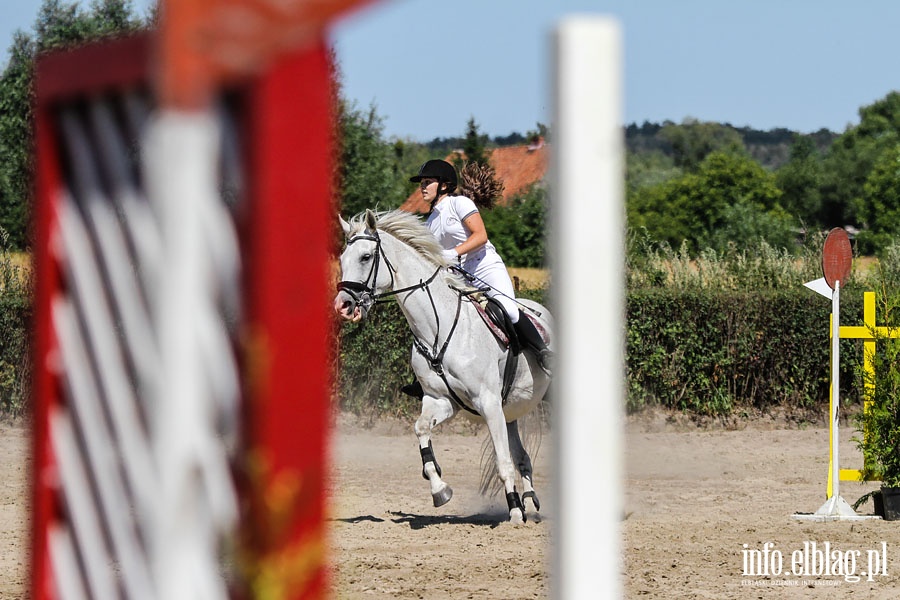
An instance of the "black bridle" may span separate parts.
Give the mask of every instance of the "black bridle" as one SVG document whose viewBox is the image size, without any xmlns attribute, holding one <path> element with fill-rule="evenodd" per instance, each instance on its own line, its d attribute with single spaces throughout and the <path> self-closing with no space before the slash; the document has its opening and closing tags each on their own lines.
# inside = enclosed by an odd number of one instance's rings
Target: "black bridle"
<svg viewBox="0 0 900 600">
<path fill-rule="evenodd" d="M 466 292 L 457 289 L 457 306 L 453 323 L 443 344 L 438 350 L 440 331 L 440 321 L 438 312 L 429 286 L 436 278 L 443 267 L 439 266 L 427 280 L 420 280 L 417 284 L 394 290 L 394 275 L 396 271 L 384 252 L 378 230 L 373 230 L 351 237 L 347 243 L 347 247 L 360 240 L 373 241 L 376 245 L 372 265 L 365 280 L 361 282 L 342 280 L 337 285 L 337 290 L 345 292 L 352 297 L 357 304 L 367 311 L 375 304 L 383 301 L 387 298 L 404 293 L 424 289 L 428 295 L 436 321 L 435 339 L 430 348 L 413 334 L 414 347 L 428 362 L 432 370 L 441 377 L 454 401 L 464 409 L 474 414 L 479 414 L 460 399 L 449 384 L 443 369 L 443 359 L 459 320 L 463 296 Z M 381 259 L 385 262 L 391 277 L 390 290 L 379 294 L 376 290 L 378 273 Z"/>
<path fill-rule="evenodd" d="M 393 275 L 395 271 L 390 262 L 384 254 L 377 231 L 357 235 L 348 240 L 347 247 L 360 240 L 366 240 L 375 242 L 376 246 L 372 264 L 365 280 L 361 282 L 342 280 L 337 285 L 337 290 L 345 292 L 352 297 L 354 301 L 366 311 L 376 302 L 379 296 L 374 289 L 377 284 L 378 271 L 381 257 L 383 256 L 391 277 L 391 287 L 393 287 Z"/>
<path fill-rule="evenodd" d="M 352 237 L 347 243 L 347 247 L 356 242 L 362 240 L 373 241 L 376 245 L 373 263 L 365 280 L 361 282 L 342 280 L 337 285 L 337 290 L 345 292 L 352 297 L 357 304 L 362 304 L 367 309 L 386 298 L 423 288 L 427 289 L 441 270 L 440 265 L 427 280 L 422 280 L 417 284 L 394 290 L 394 274 L 396 270 L 390 262 L 383 250 L 380 237 L 377 231 L 372 231 Z M 376 292 L 377 279 L 381 259 L 383 259 L 391 276 L 390 291 L 380 293 Z"/>
</svg>

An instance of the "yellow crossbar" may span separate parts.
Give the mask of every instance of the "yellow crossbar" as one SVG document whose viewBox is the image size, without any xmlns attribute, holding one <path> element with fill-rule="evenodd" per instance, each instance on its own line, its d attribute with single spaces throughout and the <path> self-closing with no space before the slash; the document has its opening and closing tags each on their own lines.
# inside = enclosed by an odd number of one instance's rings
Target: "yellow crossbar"
<svg viewBox="0 0 900 600">
<path fill-rule="evenodd" d="M 865 376 L 863 398 L 863 410 L 867 411 L 873 400 L 875 388 L 874 369 L 874 361 L 876 340 L 887 338 L 900 338 L 900 327 L 892 327 L 876 326 L 875 292 L 864 292 L 864 313 L 863 317 L 864 325 L 860 326 L 840 326 L 839 333 L 841 339 L 864 339 L 864 356 L 863 365 Z M 841 481 L 862 481 L 860 469 L 839 469 L 839 477 Z M 829 464 L 827 490 L 826 495 L 830 498 L 832 494 L 832 477 L 833 453 L 829 443 Z M 831 441 L 834 424 L 831 418 L 829 436 Z M 829 340 L 833 333 L 833 319 L 829 333 Z M 834 407 L 830 407 L 832 415 Z"/>
</svg>

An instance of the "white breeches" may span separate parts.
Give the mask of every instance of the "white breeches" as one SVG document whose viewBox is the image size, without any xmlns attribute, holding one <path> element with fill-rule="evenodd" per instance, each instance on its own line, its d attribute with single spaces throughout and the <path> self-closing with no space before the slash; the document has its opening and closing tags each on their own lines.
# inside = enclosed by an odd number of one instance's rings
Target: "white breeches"
<svg viewBox="0 0 900 600">
<path fill-rule="evenodd" d="M 493 289 L 485 294 L 501 303 L 513 324 L 519 320 L 519 306 L 513 299 L 515 295 L 514 289 L 506 267 L 502 260 L 492 261 L 484 260 L 477 263 L 474 275 Z"/>
</svg>

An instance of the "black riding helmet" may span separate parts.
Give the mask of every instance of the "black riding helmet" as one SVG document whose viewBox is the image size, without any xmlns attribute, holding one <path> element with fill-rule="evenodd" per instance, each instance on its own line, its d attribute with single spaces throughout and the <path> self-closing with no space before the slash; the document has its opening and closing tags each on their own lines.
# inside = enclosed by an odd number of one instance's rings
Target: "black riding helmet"
<svg viewBox="0 0 900 600">
<path fill-rule="evenodd" d="M 446 183 L 446 193 L 451 193 L 456 190 L 458 183 L 457 173 L 455 167 L 447 161 L 436 159 L 432 159 L 423 163 L 419 170 L 417 175 L 411 177 L 409 181 L 417 183 L 426 178 L 435 178 L 441 183 Z"/>
</svg>

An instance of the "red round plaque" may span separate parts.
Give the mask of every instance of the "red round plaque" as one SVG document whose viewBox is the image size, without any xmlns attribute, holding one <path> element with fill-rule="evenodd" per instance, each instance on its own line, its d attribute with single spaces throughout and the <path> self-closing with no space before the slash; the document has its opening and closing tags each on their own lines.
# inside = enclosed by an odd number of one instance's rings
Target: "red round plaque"
<svg viewBox="0 0 900 600">
<path fill-rule="evenodd" d="M 847 232 L 841 228 L 834 228 L 829 233 L 824 243 L 822 263 L 823 271 L 826 282 L 830 288 L 834 290 L 836 281 L 845 282 L 850 273 L 852 265 L 852 249 Z"/>
</svg>

